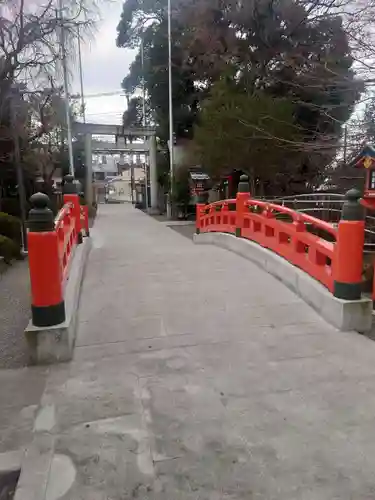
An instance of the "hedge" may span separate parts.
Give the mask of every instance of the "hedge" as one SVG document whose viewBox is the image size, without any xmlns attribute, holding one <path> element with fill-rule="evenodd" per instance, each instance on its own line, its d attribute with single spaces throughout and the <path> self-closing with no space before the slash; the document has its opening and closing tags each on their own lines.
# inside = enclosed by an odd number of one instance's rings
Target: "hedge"
<svg viewBox="0 0 375 500">
<path fill-rule="evenodd" d="M 18 218 L 3 212 L 0 212 L 0 235 L 4 236 L 12 240 L 20 247 L 21 245 L 21 223 Z"/>
<path fill-rule="evenodd" d="M 5 236 L 1 235 L 0 236 L 0 256 L 5 258 L 4 259 L 5 263 L 10 264 L 13 259 L 19 259 L 21 258 L 20 247 L 11 239 Z"/>
</svg>

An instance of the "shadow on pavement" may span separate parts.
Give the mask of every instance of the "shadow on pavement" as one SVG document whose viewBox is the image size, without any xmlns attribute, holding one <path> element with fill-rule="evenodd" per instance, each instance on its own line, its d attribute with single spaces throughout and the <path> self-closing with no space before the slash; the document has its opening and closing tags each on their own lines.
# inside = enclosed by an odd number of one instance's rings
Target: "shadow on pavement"
<svg viewBox="0 0 375 500">
<path fill-rule="evenodd" d="M 193 240 L 193 236 L 195 232 L 195 224 L 173 224 L 173 222 L 170 223 L 166 225 L 171 229 L 175 231 L 179 234 L 191 240 Z"/>
</svg>

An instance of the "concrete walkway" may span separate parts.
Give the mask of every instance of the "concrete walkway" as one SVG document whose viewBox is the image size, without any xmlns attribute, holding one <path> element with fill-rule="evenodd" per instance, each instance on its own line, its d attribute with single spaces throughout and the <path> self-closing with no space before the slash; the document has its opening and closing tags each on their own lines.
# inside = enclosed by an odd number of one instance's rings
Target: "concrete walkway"
<svg viewBox="0 0 375 500">
<path fill-rule="evenodd" d="M 188 238 L 127 205 L 102 205 L 92 234 L 94 247 L 90 256 L 81 302 L 79 331 L 74 362 L 51 369 L 36 425 L 37 435 L 45 440 L 45 466 L 49 474 L 42 493 L 36 498 L 20 493 L 15 499 L 42 500 L 225 500 L 374 500 L 375 493 L 375 343 L 353 332 L 338 332 L 319 318 L 309 307 L 280 283 L 248 261 L 219 248 L 194 245 Z"/>
</svg>

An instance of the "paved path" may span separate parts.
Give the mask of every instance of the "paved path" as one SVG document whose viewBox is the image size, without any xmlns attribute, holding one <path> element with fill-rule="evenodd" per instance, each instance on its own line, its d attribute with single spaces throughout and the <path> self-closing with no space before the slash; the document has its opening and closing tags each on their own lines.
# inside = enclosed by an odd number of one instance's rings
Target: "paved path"
<svg viewBox="0 0 375 500">
<path fill-rule="evenodd" d="M 92 235 L 94 243 L 86 275 L 81 303 L 79 331 L 74 362 L 51 369 L 36 428 L 53 436 L 55 456 L 45 498 L 49 500 L 225 500 L 373 500 L 375 496 L 375 343 L 353 332 L 342 333 L 327 325 L 308 306 L 276 280 L 249 262 L 225 250 L 208 246 L 196 246 L 184 236 L 129 206 L 105 205 L 100 210 Z"/>
</svg>

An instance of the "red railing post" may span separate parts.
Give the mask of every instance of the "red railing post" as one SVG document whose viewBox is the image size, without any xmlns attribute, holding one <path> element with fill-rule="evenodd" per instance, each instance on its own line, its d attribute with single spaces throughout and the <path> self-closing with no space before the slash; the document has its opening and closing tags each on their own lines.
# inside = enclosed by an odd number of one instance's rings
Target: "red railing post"
<svg viewBox="0 0 375 500">
<path fill-rule="evenodd" d="M 198 197 L 196 205 L 196 234 L 200 234 L 202 227 L 202 218 L 203 210 L 206 206 L 203 202 L 202 204 L 203 199 L 201 195 L 198 195 Z"/>
<path fill-rule="evenodd" d="M 75 220 L 75 228 L 76 230 L 77 244 L 81 244 L 83 240 L 82 236 L 81 219 L 81 207 L 78 192 L 77 186 L 74 182 L 74 177 L 71 175 L 66 175 L 64 178 L 63 194 L 64 193 L 63 199 L 65 204 L 70 202 L 73 206 L 72 210 L 72 214 Z"/>
<path fill-rule="evenodd" d="M 347 192 L 345 196 L 346 200 L 343 206 L 341 218 L 338 225 L 337 240 L 335 247 L 333 266 L 333 276 L 334 284 L 333 293 L 335 297 L 347 300 L 356 300 L 361 298 L 363 263 L 363 253 L 365 234 L 364 210 L 362 206 L 359 202 L 361 196 L 359 190 L 353 189 Z"/>
<path fill-rule="evenodd" d="M 236 236 L 241 238 L 244 221 L 245 205 L 248 200 L 249 200 L 250 196 L 250 191 L 249 180 L 246 175 L 241 175 L 239 184 L 238 185 L 238 189 L 236 197 Z"/>
<path fill-rule="evenodd" d="M 65 308 L 62 283 L 62 272 L 60 263 L 58 234 L 55 230 L 55 225 L 53 213 L 48 206 L 50 201 L 47 195 L 42 193 L 36 193 L 30 199 L 32 207 L 29 213 L 28 222 L 28 253 L 32 306 L 32 324 L 38 327 L 43 327 L 56 325 L 65 321 Z"/>
</svg>

